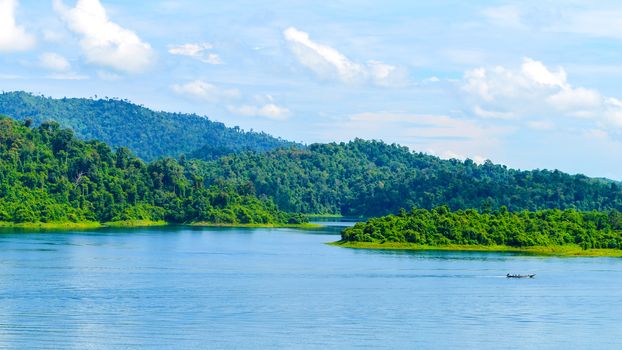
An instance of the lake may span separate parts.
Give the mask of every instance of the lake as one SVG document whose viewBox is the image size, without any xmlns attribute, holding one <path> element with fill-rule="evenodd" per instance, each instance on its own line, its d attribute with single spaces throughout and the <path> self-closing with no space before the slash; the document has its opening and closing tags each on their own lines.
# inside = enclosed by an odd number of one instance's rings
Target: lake
<svg viewBox="0 0 622 350">
<path fill-rule="evenodd" d="M 362 349 L 620 349 L 622 345 L 622 258 L 546 258 L 504 253 L 375 251 L 346 249 L 323 244 L 338 239 L 338 227 L 312 231 L 289 229 L 233 229 L 171 227 L 140 229 L 107 229 L 90 232 L 0 233 L 0 349 L 12 349 Z M 505 273 L 537 273 L 535 279 L 506 279 Z"/>
</svg>

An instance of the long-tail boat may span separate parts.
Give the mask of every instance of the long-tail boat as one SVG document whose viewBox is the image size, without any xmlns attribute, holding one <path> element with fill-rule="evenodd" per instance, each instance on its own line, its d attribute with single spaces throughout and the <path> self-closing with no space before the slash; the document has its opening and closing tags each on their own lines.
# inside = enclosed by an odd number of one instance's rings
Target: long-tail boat
<svg viewBox="0 0 622 350">
<path fill-rule="evenodd" d="M 505 276 L 508 278 L 534 278 L 535 274 L 519 275 L 521 274 L 509 274 L 509 273 Z"/>
</svg>

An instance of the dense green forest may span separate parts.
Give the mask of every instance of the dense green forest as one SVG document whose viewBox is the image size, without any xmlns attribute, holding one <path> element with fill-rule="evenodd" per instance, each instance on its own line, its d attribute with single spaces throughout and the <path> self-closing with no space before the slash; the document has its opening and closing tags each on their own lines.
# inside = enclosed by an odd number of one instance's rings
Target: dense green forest
<svg viewBox="0 0 622 350">
<path fill-rule="evenodd" d="M 403 208 L 431 209 L 445 204 L 452 210 L 462 209 L 493 210 L 505 207 L 511 212 L 549 209 L 602 210 L 622 210 L 622 183 L 546 170 L 519 171 L 489 162 L 477 164 L 472 161 L 445 160 L 422 153 L 411 152 L 408 148 L 376 141 L 357 140 L 346 143 L 315 144 L 303 147 L 260 133 L 249 133 L 193 115 L 157 112 L 121 100 L 53 99 L 18 92 L 0 94 L 0 111 L 7 111 L 19 116 L 28 127 L 3 118 L 2 186 L 0 220 L 22 220 L 93 219 L 101 221 L 143 216 L 181 222 L 198 220 L 233 221 L 237 214 L 225 219 L 210 218 L 202 206 L 203 199 L 213 209 L 217 193 L 229 194 L 226 205 L 262 206 L 276 218 L 281 212 L 348 215 L 369 217 L 394 213 Z M 144 159 L 159 159 L 147 164 L 130 154 L 122 145 L 126 145 Z M 80 139 L 93 138 L 99 141 L 79 141 L 73 133 L 48 119 L 73 128 Z M 182 154 L 178 161 L 160 156 Z M 119 157 L 126 157 L 131 167 L 119 161 Z M 102 142 L 110 143 L 117 150 L 112 150 Z M 24 213 L 37 213 L 34 217 L 28 216 Z M 27 198 L 21 205 L 18 198 Z M 243 220 L 262 221 L 255 218 Z"/>
<path fill-rule="evenodd" d="M 371 219 L 365 223 L 358 223 L 353 227 L 345 229 L 342 233 L 342 242 L 374 242 L 378 243 L 395 242 L 434 246 L 440 246 L 452 244 L 463 245 L 498 245 L 514 247 L 578 245 L 584 249 L 599 248 L 622 249 L 622 213 L 614 210 L 603 212 L 592 211 L 582 212 L 569 209 L 565 211 L 554 209 L 533 212 L 525 211 L 511 213 L 504 208 L 495 211 L 480 213 L 472 209 L 451 211 L 446 205 L 432 210 L 415 209 L 410 212 L 403 210 L 400 214 Z"/>
<path fill-rule="evenodd" d="M 166 156 L 178 157 L 181 153 L 192 154 L 205 159 L 214 159 L 225 154 L 247 150 L 259 152 L 295 144 L 271 136 L 265 133 L 246 132 L 237 127 L 229 128 L 222 124 L 201 116 L 175 113 L 157 112 L 122 100 L 112 99 L 95 99 L 73 98 L 53 99 L 22 92 L 10 92 L 0 94 L 0 113 L 21 120 L 31 119 L 36 126 L 48 120 L 56 121 L 63 127 L 71 128 L 80 139 L 87 140 L 95 139 L 114 147 L 127 147 L 141 159 L 149 161 Z"/>
<path fill-rule="evenodd" d="M 550 209 L 604 210 L 613 209 L 622 209 L 622 187 L 620 183 L 547 170 L 519 171 L 489 162 L 479 165 L 471 161 L 447 160 L 421 153 L 413 153 L 407 148 L 375 141 L 356 140 L 348 143 L 313 144 L 304 149 L 282 149 L 260 154 L 256 153 L 233 154 L 210 162 L 194 162 L 208 183 L 224 179 L 241 183 L 251 182 L 256 193 L 273 198 L 279 208 L 284 211 L 311 213 L 334 213 L 369 217 L 394 213 L 403 208 L 423 208 L 430 209 L 447 204 L 452 210 L 473 208 L 482 210 L 497 209 L 505 205 L 510 211 Z"/>
<path fill-rule="evenodd" d="M 622 210 L 622 185 L 616 182 L 546 170 L 520 171 L 487 162 L 479 165 L 472 161 L 444 160 L 422 153 L 411 152 L 407 148 L 375 141 L 356 140 L 348 143 L 315 144 L 305 148 L 261 133 L 249 133 L 194 115 L 157 112 L 119 100 L 51 99 L 20 92 L 0 94 L 0 112 L 10 113 L 23 120 L 30 118 L 36 127 L 50 118 L 74 130 L 81 139 L 96 139 L 116 147 L 126 146 L 141 158 L 150 160 L 186 153 L 183 162 L 191 165 L 206 187 L 222 182 L 247 187 L 261 196 L 272 198 L 279 209 L 289 212 L 376 216 L 397 212 L 401 208 L 433 208 L 446 204 L 453 210 L 471 208 L 485 210 L 506 206 L 510 211 L 551 209 L 604 210 L 613 209 Z"/>
<path fill-rule="evenodd" d="M 82 141 L 74 136 L 70 129 L 63 129 L 55 122 L 44 122 L 35 128 L 30 121 L 20 122 L 0 116 L 0 222 L 73 222 L 94 221 L 103 222 L 129 220 L 163 220 L 176 223 L 203 221 L 218 223 L 298 223 L 305 220 L 299 215 L 290 215 L 278 210 L 272 199 L 256 197 L 250 184 L 215 181 L 207 187 L 193 164 L 166 158 L 146 164 L 123 147 L 113 151 L 104 143 L 97 141 Z"/>
</svg>

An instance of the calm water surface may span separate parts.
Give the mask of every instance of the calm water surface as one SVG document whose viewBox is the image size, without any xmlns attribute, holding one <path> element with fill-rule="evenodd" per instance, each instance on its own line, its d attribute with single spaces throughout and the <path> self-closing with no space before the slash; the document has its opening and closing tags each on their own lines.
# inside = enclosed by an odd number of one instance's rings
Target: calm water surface
<svg viewBox="0 0 622 350">
<path fill-rule="evenodd" d="M 0 233 L 0 348 L 5 349 L 337 349 L 518 349 L 622 349 L 622 258 L 544 258 L 495 253 L 409 252 L 349 250 L 322 244 L 337 239 L 336 230 L 306 231 L 287 229 L 223 229 L 182 227 L 86 232 Z M 507 273 L 538 273 L 534 280 L 515 280 L 502 277 Z"/>
</svg>

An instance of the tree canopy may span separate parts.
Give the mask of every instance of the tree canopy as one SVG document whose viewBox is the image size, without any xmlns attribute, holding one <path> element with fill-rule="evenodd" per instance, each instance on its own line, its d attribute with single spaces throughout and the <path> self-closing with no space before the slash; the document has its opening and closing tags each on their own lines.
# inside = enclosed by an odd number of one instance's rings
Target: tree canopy
<svg viewBox="0 0 622 350">
<path fill-rule="evenodd" d="M 293 212 L 342 214 L 371 217 L 397 212 L 401 208 L 422 208 L 431 209 L 445 204 L 452 210 L 473 208 L 482 210 L 497 209 L 504 206 L 511 211 L 551 209 L 603 210 L 622 209 L 622 186 L 618 182 L 590 178 L 583 175 L 570 175 L 559 171 L 540 170 L 526 171 L 514 170 L 488 161 L 483 164 L 477 164 L 472 161 L 447 160 L 421 153 L 411 152 L 408 148 L 376 141 L 356 140 L 346 143 L 313 144 L 304 149 L 281 149 L 259 154 L 250 152 L 230 155 L 208 162 L 194 162 L 208 183 L 225 179 L 236 182 L 251 183 L 258 194 L 272 197 L 280 209 Z"/>
<path fill-rule="evenodd" d="M 97 141 L 83 141 L 75 137 L 71 130 L 62 128 L 55 122 L 44 122 L 39 126 L 31 128 L 29 122 L 23 123 L 4 117 L 0 117 L 0 221 L 11 222 L 61 222 L 141 220 L 164 220 L 177 223 L 204 221 L 216 223 L 297 223 L 305 220 L 301 216 L 287 214 L 279 210 L 270 198 L 257 198 L 251 185 L 216 180 L 207 186 L 193 164 L 166 158 L 146 164 L 124 147 L 114 151 L 104 143 Z"/>
<path fill-rule="evenodd" d="M 371 219 L 364 223 L 358 223 L 353 227 L 342 230 L 342 240 L 348 242 L 374 242 L 379 243 L 396 242 L 435 246 L 454 244 L 463 245 L 502 245 L 515 247 L 580 245 L 583 249 L 598 248 L 622 249 L 622 213 L 615 210 L 604 212 L 591 211 L 581 212 L 572 209 L 564 210 L 552 209 L 533 212 L 528 211 L 510 212 L 504 207 L 499 210 L 481 213 L 473 209 L 452 211 L 446 205 L 432 210 L 414 209 L 410 212 L 403 210 L 397 215 L 391 215 Z"/>
</svg>

